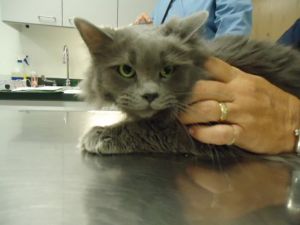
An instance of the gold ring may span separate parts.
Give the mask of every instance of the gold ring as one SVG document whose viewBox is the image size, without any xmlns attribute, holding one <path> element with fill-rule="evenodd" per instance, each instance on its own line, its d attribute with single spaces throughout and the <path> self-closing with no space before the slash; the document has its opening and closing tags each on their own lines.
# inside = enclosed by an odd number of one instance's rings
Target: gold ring
<svg viewBox="0 0 300 225">
<path fill-rule="evenodd" d="M 226 120 L 228 116 L 228 111 L 229 113 L 227 105 L 224 103 L 218 103 L 220 108 L 221 114 L 219 121 L 222 122 Z"/>
<path fill-rule="evenodd" d="M 227 145 L 229 146 L 234 145 L 234 144 L 236 140 L 236 136 L 234 127 L 232 125 L 233 135 L 231 140 Z"/>
</svg>

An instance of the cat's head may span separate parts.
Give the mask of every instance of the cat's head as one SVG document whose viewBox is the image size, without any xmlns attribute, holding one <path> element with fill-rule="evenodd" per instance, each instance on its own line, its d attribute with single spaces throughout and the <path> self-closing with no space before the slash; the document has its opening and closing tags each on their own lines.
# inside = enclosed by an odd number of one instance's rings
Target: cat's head
<svg viewBox="0 0 300 225">
<path fill-rule="evenodd" d="M 84 95 L 87 101 L 100 105 L 106 102 L 115 104 L 123 111 L 132 116 L 143 118 L 150 117 L 158 112 L 170 109 L 177 109 L 181 107 L 189 96 L 195 82 L 201 75 L 201 67 L 207 56 L 207 54 L 200 41 L 199 37 L 199 31 L 206 21 L 208 15 L 205 11 L 183 19 L 174 18 L 165 24 L 157 27 L 149 25 L 141 25 L 129 26 L 121 29 L 103 28 L 99 28 L 82 19 L 75 19 L 75 24 L 87 46 L 91 55 L 92 63 L 91 67 L 82 87 Z"/>
</svg>

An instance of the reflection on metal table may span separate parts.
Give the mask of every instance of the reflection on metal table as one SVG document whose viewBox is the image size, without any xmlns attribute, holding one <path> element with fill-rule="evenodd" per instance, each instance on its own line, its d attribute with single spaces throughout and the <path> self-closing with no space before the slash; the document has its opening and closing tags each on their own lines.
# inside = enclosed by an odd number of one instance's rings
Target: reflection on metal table
<svg viewBox="0 0 300 225">
<path fill-rule="evenodd" d="M 116 112 L 85 112 L 9 111 L 2 110 L 0 114 L 1 133 L 0 138 L 0 225 L 58 225 L 73 224 L 104 225 L 233 225 L 264 225 L 268 224 L 277 225 L 299 224 L 300 195 L 299 166 L 295 160 L 289 164 L 279 161 L 269 161 L 254 157 L 248 159 L 232 156 L 232 160 L 226 163 L 217 157 L 209 161 L 205 161 L 191 157 L 160 155 L 143 155 L 99 156 L 83 153 L 76 147 L 78 139 L 83 131 L 97 120 L 101 123 L 117 120 L 121 115 Z"/>
</svg>

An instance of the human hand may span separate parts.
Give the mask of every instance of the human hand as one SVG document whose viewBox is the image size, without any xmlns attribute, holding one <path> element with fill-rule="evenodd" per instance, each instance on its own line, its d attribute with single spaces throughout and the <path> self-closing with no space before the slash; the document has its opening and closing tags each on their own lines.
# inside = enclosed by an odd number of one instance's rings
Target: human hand
<svg viewBox="0 0 300 225">
<path fill-rule="evenodd" d="M 135 25 L 142 24 L 152 24 L 153 22 L 150 16 L 145 12 L 144 12 L 138 16 L 134 23 Z"/>
<path fill-rule="evenodd" d="M 235 145 L 244 149 L 255 153 L 274 154 L 293 151 L 296 141 L 294 130 L 300 126 L 300 102 L 298 98 L 281 90 L 263 78 L 258 76 L 246 73 L 216 58 L 210 58 L 205 65 L 207 70 L 215 81 L 198 81 L 194 87 L 192 99 L 189 100 L 190 104 L 186 111 L 179 116 L 182 123 L 190 125 L 191 135 L 196 139 L 204 143 L 220 145 L 230 144 L 233 140 Z M 225 103 L 228 109 L 228 116 L 225 122 L 210 126 L 194 124 L 199 123 L 220 122 L 221 112 L 219 104 L 221 102 Z"/>
<path fill-rule="evenodd" d="M 232 168 L 221 170 L 223 171 L 197 166 L 191 166 L 186 169 L 186 175 L 179 175 L 176 180 L 178 188 L 183 198 L 183 207 L 186 217 L 191 222 L 188 224 L 199 224 L 199 222 L 209 224 L 215 222 L 211 224 L 222 224 L 241 217 L 256 210 L 271 206 L 278 206 L 284 204 L 288 196 L 290 177 L 287 167 L 280 164 L 253 161 L 253 162 L 240 163 Z"/>
</svg>

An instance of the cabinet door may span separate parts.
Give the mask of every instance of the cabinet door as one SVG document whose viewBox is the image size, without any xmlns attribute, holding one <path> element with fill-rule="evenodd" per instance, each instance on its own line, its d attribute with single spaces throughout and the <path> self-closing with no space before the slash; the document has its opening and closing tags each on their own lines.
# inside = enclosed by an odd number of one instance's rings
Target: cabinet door
<svg viewBox="0 0 300 225">
<path fill-rule="evenodd" d="M 37 24 L 42 24 L 58 26 L 62 26 L 62 4 L 61 0 L 2 0 L 2 21 L 6 21 Z"/>
<path fill-rule="evenodd" d="M 73 20 L 76 17 L 80 17 L 85 19 L 99 26 L 100 25 L 116 27 L 117 25 L 117 0 L 63 0 L 63 26 L 70 27 L 74 27 Z"/>
<path fill-rule="evenodd" d="M 119 0 L 118 20 L 118 26 L 125 26 L 134 22 L 138 16 L 140 14 L 143 12 L 147 12 L 151 17 L 151 14 L 154 9 L 155 5 L 158 1 L 156 0 Z"/>
</svg>

